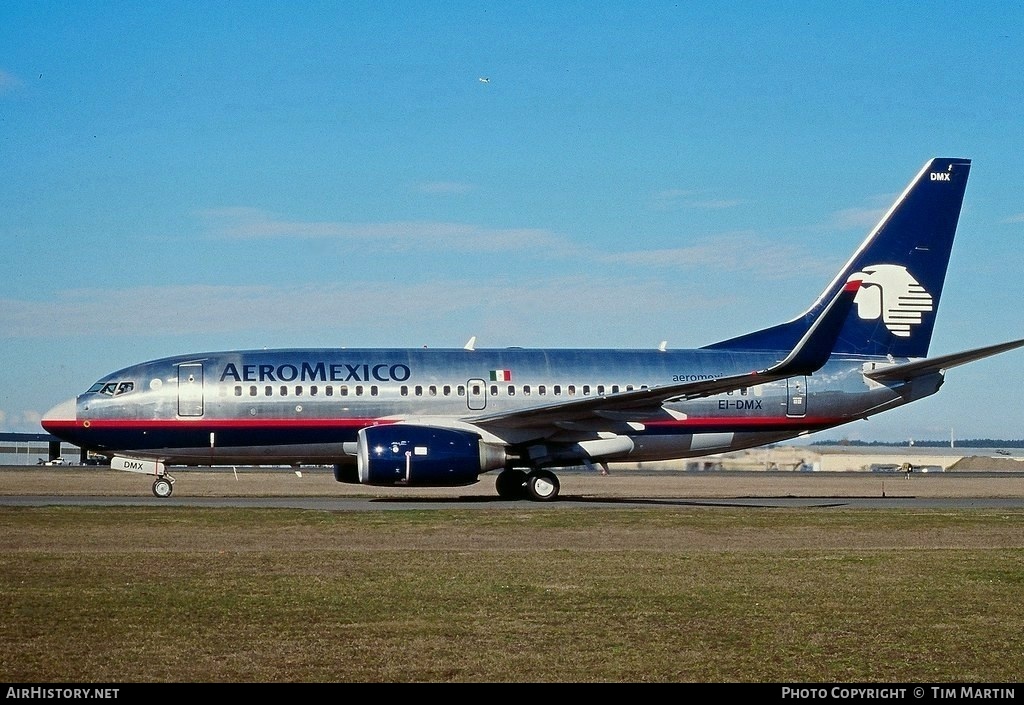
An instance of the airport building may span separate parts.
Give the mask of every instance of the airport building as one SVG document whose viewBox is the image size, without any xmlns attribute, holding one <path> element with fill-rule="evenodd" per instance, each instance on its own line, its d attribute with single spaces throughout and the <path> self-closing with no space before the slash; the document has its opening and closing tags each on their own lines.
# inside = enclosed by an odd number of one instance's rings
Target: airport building
<svg viewBox="0 0 1024 705">
<path fill-rule="evenodd" d="M 79 447 L 61 440 L 47 433 L 0 433 L 0 465 L 38 465 L 53 461 L 58 458 L 63 458 L 67 463 L 75 465 L 83 464 L 88 458 Z"/>
<path fill-rule="evenodd" d="M 1024 448 L 935 447 L 898 445 L 886 446 L 862 445 L 780 445 L 749 449 L 700 458 L 682 459 L 676 467 L 691 471 L 726 470 L 750 470 L 816 472 L 914 472 L 918 473 L 994 471 L 1001 472 L 1024 472 Z"/>
</svg>

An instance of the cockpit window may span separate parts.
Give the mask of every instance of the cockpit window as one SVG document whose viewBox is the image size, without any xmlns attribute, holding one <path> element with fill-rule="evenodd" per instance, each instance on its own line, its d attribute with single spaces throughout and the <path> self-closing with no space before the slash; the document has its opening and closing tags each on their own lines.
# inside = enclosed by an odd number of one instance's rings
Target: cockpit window
<svg viewBox="0 0 1024 705">
<path fill-rule="evenodd" d="M 115 396 L 134 391 L 134 381 L 109 381 L 107 382 L 98 382 L 88 389 L 86 393 L 99 393 L 110 396 Z"/>
</svg>

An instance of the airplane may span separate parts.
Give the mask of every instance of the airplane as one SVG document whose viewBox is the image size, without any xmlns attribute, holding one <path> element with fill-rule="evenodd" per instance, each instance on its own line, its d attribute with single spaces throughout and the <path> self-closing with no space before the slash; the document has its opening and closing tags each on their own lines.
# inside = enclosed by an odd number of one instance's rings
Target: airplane
<svg viewBox="0 0 1024 705">
<path fill-rule="evenodd" d="M 559 496 L 558 468 L 583 466 L 607 472 L 609 463 L 676 460 L 766 445 L 860 420 L 937 393 L 947 369 L 1023 346 L 1023 339 L 932 357 L 927 356 L 971 164 L 967 158 L 934 158 L 928 161 L 806 312 L 787 322 L 690 350 L 652 349 L 477 349 L 474 338 L 462 348 L 417 348 L 236 350 L 172 356 L 131 366 L 103 377 L 83 393 L 49 410 L 40 422 L 46 431 L 81 448 L 111 457 L 112 468 L 154 475 L 153 495 L 169 498 L 174 488 L 169 465 L 332 465 L 337 482 L 392 487 L 455 487 L 472 485 L 494 471 L 497 496 L 551 502 Z"/>
</svg>

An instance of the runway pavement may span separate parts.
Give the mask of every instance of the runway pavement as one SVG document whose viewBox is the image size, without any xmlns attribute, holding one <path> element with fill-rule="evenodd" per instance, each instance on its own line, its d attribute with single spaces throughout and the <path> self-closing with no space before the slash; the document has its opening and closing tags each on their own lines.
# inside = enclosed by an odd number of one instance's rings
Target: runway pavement
<svg viewBox="0 0 1024 705">
<path fill-rule="evenodd" d="M 151 495 L 152 476 L 95 468 L 71 467 L 36 468 L 30 467 L 0 467 L 0 506 L 44 506 L 48 505 L 137 506 L 284 507 L 338 511 L 424 509 L 595 507 L 799 507 L 887 509 L 913 508 L 1024 509 L 1024 473 L 992 472 L 904 474 L 900 473 L 755 471 L 691 472 L 652 472 L 624 471 L 607 476 L 579 471 L 560 472 L 561 494 L 555 503 L 500 500 L 494 490 L 494 473 L 484 475 L 478 484 L 455 488 L 380 488 L 337 483 L 328 469 L 303 469 L 297 473 L 289 469 L 211 468 L 171 470 L 175 480 L 173 497 L 160 499 Z"/>
</svg>

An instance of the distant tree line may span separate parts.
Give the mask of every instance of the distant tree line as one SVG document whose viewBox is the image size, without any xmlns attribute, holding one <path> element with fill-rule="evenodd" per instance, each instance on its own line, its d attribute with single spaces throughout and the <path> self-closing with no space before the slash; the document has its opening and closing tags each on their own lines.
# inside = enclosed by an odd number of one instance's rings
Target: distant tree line
<svg viewBox="0 0 1024 705">
<path fill-rule="evenodd" d="M 920 440 L 893 442 L 881 441 L 867 441 L 843 439 L 841 440 L 833 440 L 815 441 L 809 445 L 828 445 L 861 446 L 867 447 L 876 446 L 898 447 L 902 446 L 927 447 L 950 447 L 950 440 Z M 983 439 L 956 439 L 953 443 L 954 447 L 967 448 L 1024 448 L 1024 439 L 1014 440 L 982 438 Z"/>
</svg>

